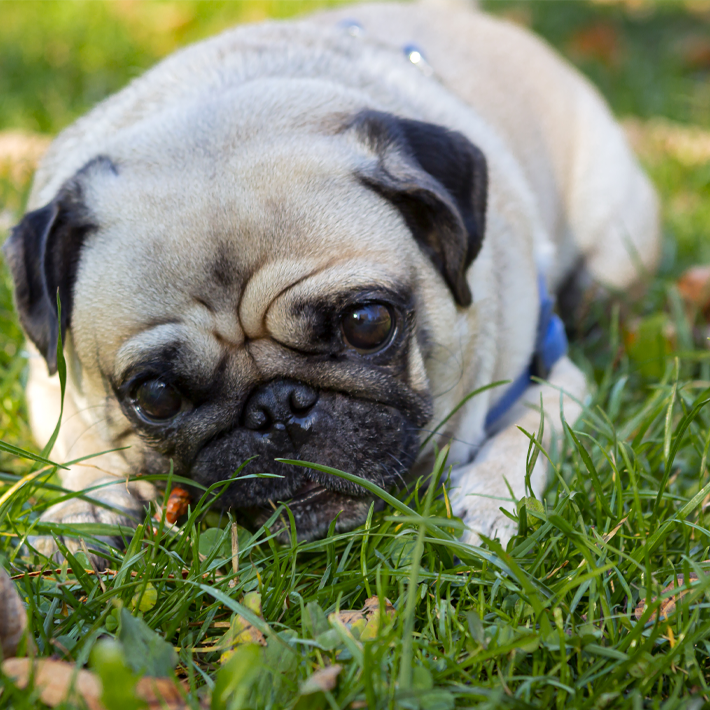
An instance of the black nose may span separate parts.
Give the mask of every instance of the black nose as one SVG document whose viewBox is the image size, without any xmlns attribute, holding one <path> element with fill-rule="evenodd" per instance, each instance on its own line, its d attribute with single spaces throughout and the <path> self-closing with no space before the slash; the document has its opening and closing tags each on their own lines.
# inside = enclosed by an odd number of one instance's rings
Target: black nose
<svg viewBox="0 0 710 710">
<path fill-rule="evenodd" d="M 310 413 L 318 398 L 318 392 L 307 385 L 293 380 L 277 380 L 258 387 L 250 396 L 244 408 L 243 425 L 249 429 L 266 433 L 277 431 L 287 431 L 291 439 L 298 438 L 310 428 L 308 420 Z"/>
</svg>

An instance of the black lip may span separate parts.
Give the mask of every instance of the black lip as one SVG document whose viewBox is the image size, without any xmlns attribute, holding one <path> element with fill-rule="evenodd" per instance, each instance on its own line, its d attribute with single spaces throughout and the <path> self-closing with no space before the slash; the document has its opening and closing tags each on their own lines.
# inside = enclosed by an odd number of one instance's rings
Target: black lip
<svg viewBox="0 0 710 710">
<path fill-rule="evenodd" d="M 297 509 L 302 506 L 309 505 L 320 502 L 324 503 L 341 498 L 344 499 L 357 499 L 367 496 L 366 490 L 360 496 L 356 493 L 333 490 L 325 485 L 315 481 L 309 480 L 294 493 L 289 498 L 279 501 L 292 508 Z"/>
<path fill-rule="evenodd" d="M 314 481 L 307 481 L 304 485 L 295 492 L 288 502 L 292 504 L 295 504 L 308 502 L 321 495 L 328 492 L 328 489 Z"/>
</svg>

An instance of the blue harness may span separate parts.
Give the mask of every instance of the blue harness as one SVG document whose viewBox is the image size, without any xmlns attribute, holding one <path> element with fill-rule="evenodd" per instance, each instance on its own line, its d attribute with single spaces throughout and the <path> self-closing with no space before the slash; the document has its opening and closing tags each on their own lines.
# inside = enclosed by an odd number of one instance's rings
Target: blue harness
<svg viewBox="0 0 710 710">
<path fill-rule="evenodd" d="M 538 278 L 538 287 L 540 304 L 535 345 L 532 357 L 529 365 L 509 386 L 499 401 L 488 411 L 485 422 L 485 429 L 487 433 L 491 432 L 499 421 L 504 417 L 520 398 L 528 386 L 533 382 L 533 378 L 547 379 L 552 367 L 568 352 L 568 343 L 564 326 L 559 316 L 553 312 L 554 302 L 547 290 L 544 278 L 541 274 Z"/>
<path fill-rule="evenodd" d="M 538 281 L 539 299 L 540 303 L 535 348 L 529 365 L 507 388 L 500 400 L 488 411 L 485 421 L 485 428 L 487 435 L 492 432 L 500 421 L 518 401 L 529 385 L 533 383 L 533 378 L 547 379 L 552 367 L 568 352 L 568 343 L 564 326 L 559 316 L 554 313 L 554 302 L 548 293 L 544 278 L 539 274 Z M 427 76 L 433 75 L 433 71 L 428 62 L 422 49 L 415 44 L 407 44 L 402 50 L 407 59 Z M 364 28 L 356 20 L 348 19 L 338 22 L 338 27 L 344 30 L 353 37 L 361 37 L 364 33 Z"/>
</svg>

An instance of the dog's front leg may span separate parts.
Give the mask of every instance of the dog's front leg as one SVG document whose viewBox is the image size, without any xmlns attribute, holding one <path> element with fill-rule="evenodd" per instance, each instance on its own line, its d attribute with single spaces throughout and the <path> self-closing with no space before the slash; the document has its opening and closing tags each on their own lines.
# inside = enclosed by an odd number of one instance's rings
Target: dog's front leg
<svg viewBox="0 0 710 710">
<path fill-rule="evenodd" d="M 473 544 L 479 543 L 481 534 L 489 538 L 498 537 L 504 546 L 516 531 L 516 524 L 502 513 L 500 507 L 514 512 L 517 501 L 525 495 L 526 464 L 530 441 L 519 429 L 535 434 L 539 428 L 541 399 L 545 422 L 543 445 L 548 448 L 552 437 L 562 432 L 560 404 L 566 421 L 572 424 L 581 414 L 581 403 L 587 392 L 584 374 L 565 356 L 553 368 L 545 385 L 530 385 L 521 399 L 506 417 L 506 426 L 485 442 L 472 462 L 453 470 L 450 496 L 454 514 L 462 518 L 467 527 L 463 539 Z M 537 496 L 545 490 L 547 468 L 544 456 L 539 455 L 531 475 L 531 486 Z"/>
<path fill-rule="evenodd" d="M 40 517 L 40 523 L 59 523 L 65 525 L 74 525 L 84 523 L 98 523 L 119 526 L 120 534 L 91 536 L 95 542 L 87 541 L 92 564 L 102 571 L 108 566 L 107 560 L 94 552 L 109 552 L 110 548 L 123 549 L 125 538 L 131 539 L 132 531 L 145 513 L 145 501 L 138 495 L 134 485 L 110 475 L 87 476 L 83 472 L 71 472 L 63 481 L 63 486 L 71 491 L 77 491 L 82 497 L 73 497 L 51 506 Z M 28 545 L 42 555 L 61 563 L 63 556 L 52 535 L 36 535 L 28 537 Z M 83 550 L 82 535 L 58 534 L 57 539 L 73 554 Z"/>
<path fill-rule="evenodd" d="M 107 552 L 109 548 L 122 548 L 124 536 L 130 536 L 131 530 L 144 516 L 146 502 L 156 496 L 152 484 L 142 481 L 127 483 L 128 473 L 125 460 L 116 452 L 101 453 L 110 447 L 96 435 L 96 428 L 82 418 L 82 408 L 76 404 L 70 392 L 66 393 L 61 431 L 49 458 L 61 462 L 89 457 L 65 469 L 59 469 L 59 478 L 64 489 L 80 493 L 82 497 L 73 497 L 54 504 L 41 514 L 39 523 L 57 523 L 68 525 L 83 523 L 100 523 L 121 526 L 124 535 L 97 536 L 97 544 L 88 543 L 89 548 L 95 548 Z M 44 361 L 34 352 L 30 362 L 30 375 L 26 393 L 32 428 L 37 440 L 42 443 L 50 439 L 60 415 L 61 394 L 58 376 L 48 377 Z M 62 556 L 53 536 L 42 534 L 28 537 L 28 544 L 39 553 L 60 563 Z M 57 535 L 57 539 L 73 554 L 83 549 L 80 536 Z M 107 566 L 106 559 L 91 553 L 92 561 L 100 570 Z"/>
</svg>

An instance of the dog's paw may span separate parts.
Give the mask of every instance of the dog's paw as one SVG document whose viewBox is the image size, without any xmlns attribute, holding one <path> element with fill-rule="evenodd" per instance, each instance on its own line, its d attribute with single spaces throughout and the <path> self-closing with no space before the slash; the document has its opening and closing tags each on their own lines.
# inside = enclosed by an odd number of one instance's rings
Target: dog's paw
<svg viewBox="0 0 710 710">
<path fill-rule="evenodd" d="M 86 494 L 93 502 L 76 498 L 64 501 L 51 507 L 40 516 L 40 522 L 70 525 L 81 523 L 99 523 L 120 526 L 124 535 L 128 537 L 144 515 L 144 502 L 133 496 L 124 483 L 115 483 Z M 111 549 L 123 550 L 125 538 L 121 535 L 92 537 L 86 544 L 90 552 L 91 563 L 99 570 L 104 570 L 110 565 L 107 559 L 93 552 L 109 553 Z M 61 563 L 63 556 L 54 538 L 50 535 L 30 536 L 26 541 L 30 547 L 43 556 Z M 81 538 L 67 535 L 56 535 L 63 545 L 73 554 L 84 550 Z M 98 485 L 116 480 L 112 478 L 98 481 L 91 485 Z"/>
<path fill-rule="evenodd" d="M 512 537 L 517 533 L 517 524 L 501 512 L 498 507 L 486 506 L 482 509 L 477 507 L 474 501 L 469 509 L 460 510 L 458 514 L 467 528 L 461 537 L 461 541 L 473 545 L 480 545 L 483 537 L 490 539 L 497 539 L 504 550 Z"/>
<path fill-rule="evenodd" d="M 517 502 L 513 497 L 505 484 L 505 480 L 496 462 L 487 461 L 480 464 L 472 464 L 458 471 L 454 470 L 450 497 L 453 513 L 462 520 L 466 528 L 460 540 L 473 545 L 480 545 L 483 538 L 498 539 L 504 549 L 513 535 L 517 534 L 517 524 L 501 511 L 501 507 L 515 512 Z"/>
</svg>

